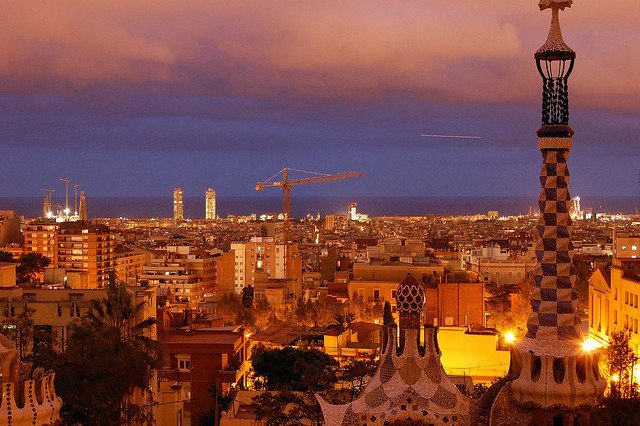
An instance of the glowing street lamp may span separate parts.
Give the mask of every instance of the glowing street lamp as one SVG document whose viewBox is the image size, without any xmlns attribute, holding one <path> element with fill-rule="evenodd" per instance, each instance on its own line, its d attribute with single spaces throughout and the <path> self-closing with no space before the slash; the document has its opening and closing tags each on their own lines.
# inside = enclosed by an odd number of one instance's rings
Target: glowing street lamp
<svg viewBox="0 0 640 426">
<path fill-rule="evenodd" d="M 618 374 L 617 373 L 613 373 L 615 374 L 612 374 L 611 379 L 612 382 L 617 383 L 619 380 L 620 379 Z"/>
<path fill-rule="evenodd" d="M 506 331 L 504 335 L 504 341 L 509 345 L 514 343 L 516 339 L 516 336 L 514 332 L 512 331 Z"/>
<path fill-rule="evenodd" d="M 582 350 L 585 352 L 592 352 L 602 347 L 602 345 L 594 339 L 590 337 L 588 337 L 583 341 L 582 346 Z"/>
</svg>

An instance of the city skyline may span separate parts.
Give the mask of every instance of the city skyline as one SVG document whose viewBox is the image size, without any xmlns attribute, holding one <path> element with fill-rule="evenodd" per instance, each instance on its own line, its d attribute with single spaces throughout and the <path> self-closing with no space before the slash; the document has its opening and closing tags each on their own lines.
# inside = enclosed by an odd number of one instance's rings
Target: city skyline
<svg viewBox="0 0 640 426">
<path fill-rule="evenodd" d="M 401 195 L 430 196 L 535 195 L 537 191 L 534 130 L 538 128 L 540 81 L 529 68 L 531 52 L 539 47 L 539 28 L 548 25 L 548 17 L 535 12 L 535 3 L 470 2 L 436 5 L 408 1 L 392 7 L 381 2 L 298 4 L 276 9 L 254 1 L 230 4 L 151 2 L 134 9 L 127 2 L 69 2 L 51 5 L 28 1 L 6 6 L 0 31 L 6 43 L 0 51 L 0 125 L 3 129 L 0 153 L 5 160 L 0 196 L 37 196 L 40 189 L 65 175 L 76 176 L 89 196 L 163 196 L 177 186 L 194 195 L 213 183 L 221 195 L 254 195 L 254 184 L 286 165 L 324 173 L 352 169 L 364 172 L 362 179 L 300 190 L 303 195 Z M 577 130 L 571 161 L 576 194 L 634 196 L 638 194 L 639 77 L 634 73 L 640 48 L 618 41 L 640 36 L 633 18 L 640 10 L 638 3 L 623 1 L 605 7 L 589 1 L 562 20 L 568 43 L 578 51 L 579 70 L 572 81 L 572 120 Z M 482 140 L 421 138 L 420 134 L 474 135 Z"/>
</svg>

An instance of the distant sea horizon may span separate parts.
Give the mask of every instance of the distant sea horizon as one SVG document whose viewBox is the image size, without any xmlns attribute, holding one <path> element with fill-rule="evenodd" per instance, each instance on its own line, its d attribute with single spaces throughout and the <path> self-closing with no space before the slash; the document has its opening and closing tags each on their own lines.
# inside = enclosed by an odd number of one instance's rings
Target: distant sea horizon
<svg viewBox="0 0 640 426">
<path fill-rule="evenodd" d="M 433 214 L 442 216 L 486 214 L 490 210 L 497 210 L 500 215 L 514 215 L 538 212 L 537 197 L 529 196 L 376 196 L 294 196 L 292 202 L 292 216 L 301 217 L 307 214 L 346 214 L 349 202 L 356 202 L 358 212 L 374 216 L 422 216 Z M 88 217 L 95 218 L 124 217 L 129 218 L 168 218 L 173 216 L 172 197 L 94 197 L 87 196 Z M 222 196 L 217 198 L 217 216 L 258 214 L 281 211 L 281 197 L 241 196 L 226 197 Z M 583 210 L 591 208 L 595 212 L 634 214 L 638 206 L 638 198 L 630 196 L 581 196 L 581 205 Z M 40 217 L 42 210 L 42 197 L 0 197 L 0 210 L 14 210 L 20 215 L 30 218 Z M 189 219 L 204 218 L 204 197 L 184 197 L 185 217 Z M 53 203 L 64 204 L 57 199 Z"/>
</svg>

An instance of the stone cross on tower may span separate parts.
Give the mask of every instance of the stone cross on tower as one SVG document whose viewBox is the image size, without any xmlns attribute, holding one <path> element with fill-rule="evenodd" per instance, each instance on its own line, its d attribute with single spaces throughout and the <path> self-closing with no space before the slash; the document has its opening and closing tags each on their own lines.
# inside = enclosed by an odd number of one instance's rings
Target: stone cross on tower
<svg viewBox="0 0 640 426">
<path fill-rule="evenodd" d="M 530 300 L 531 308 L 525 339 L 511 348 L 510 375 L 514 380 L 502 390 L 493 407 L 506 407 L 511 396 L 520 405 L 530 405 L 538 409 L 528 413 L 535 424 L 556 424 L 559 419 L 566 424 L 572 424 L 575 419 L 588 417 L 588 407 L 594 406 L 606 387 L 605 381 L 599 374 L 597 355 L 582 350 L 581 322 L 576 312 L 577 295 L 574 289 L 575 277 L 571 239 L 571 219 L 569 213 L 569 174 L 567 162 L 572 144 L 573 129 L 569 125 L 568 79 L 574 66 L 575 52 L 563 41 L 559 20 L 559 11 L 571 6 L 571 0 L 540 0 L 540 10 L 552 9 L 552 21 L 547 40 L 534 54 L 537 68 L 543 79 L 542 125 L 537 132 L 539 148 L 542 154 L 543 163 L 540 175 L 541 189 L 539 200 L 540 214 L 537 226 L 536 265 L 534 272 L 535 287 Z"/>
</svg>

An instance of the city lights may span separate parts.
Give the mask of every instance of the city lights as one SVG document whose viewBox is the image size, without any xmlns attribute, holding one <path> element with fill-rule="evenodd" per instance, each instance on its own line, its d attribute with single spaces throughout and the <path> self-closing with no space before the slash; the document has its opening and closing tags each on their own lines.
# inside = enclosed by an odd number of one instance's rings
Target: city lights
<svg viewBox="0 0 640 426">
<path fill-rule="evenodd" d="M 586 352 L 591 352 L 602 347 L 602 345 L 594 339 L 590 337 L 588 337 L 583 341 L 582 346 L 582 350 Z"/>
<path fill-rule="evenodd" d="M 506 331 L 504 335 L 504 339 L 505 343 L 510 344 L 514 343 L 516 339 L 516 336 L 514 332 L 512 331 Z"/>
</svg>

